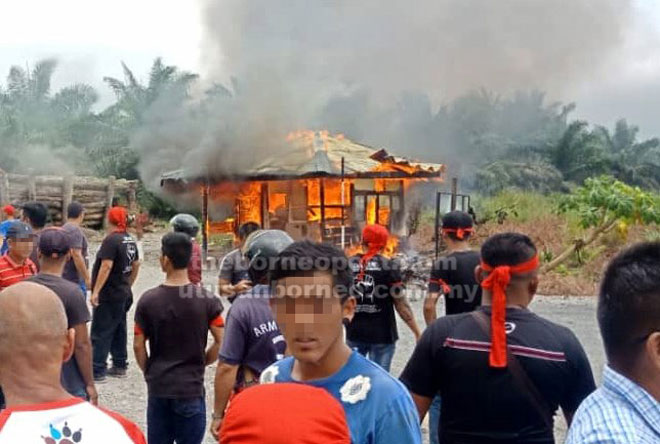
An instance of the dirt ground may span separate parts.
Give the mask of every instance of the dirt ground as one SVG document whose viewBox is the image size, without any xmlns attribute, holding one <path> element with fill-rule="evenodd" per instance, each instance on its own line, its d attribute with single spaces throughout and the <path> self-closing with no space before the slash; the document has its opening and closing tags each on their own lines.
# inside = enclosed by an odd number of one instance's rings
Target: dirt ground
<svg viewBox="0 0 660 444">
<path fill-rule="evenodd" d="M 539 314 L 572 329 L 581 341 L 587 352 L 598 383 L 600 382 L 604 357 L 595 317 L 595 298 L 587 297 L 556 297 L 540 296 L 535 299 L 531 308 Z M 104 406 L 120 413 L 134 421 L 146 432 L 146 408 L 147 396 L 145 383 L 132 355 L 133 309 L 129 315 L 129 370 L 127 379 L 115 379 L 109 378 L 107 382 L 97 387 L 100 395 L 100 403 Z M 144 291 L 159 284 L 164 279 L 158 264 L 159 237 L 154 234 L 148 234 L 141 243 L 141 250 L 145 255 L 141 270 L 134 291 L 136 302 Z M 399 329 L 401 338 L 398 343 L 392 367 L 392 375 L 399 376 L 414 347 L 414 338 L 405 325 L 400 322 Z M 210 420 L 212 405 L 212 386 L 215 369 L 215 365 L 207 368 L 206 375 L 207 399 L 207 413 Z M 566 427 L 563 418 L 558 418 L 556 428 L 557 443 L 563 443 Z M 206 270 L 204 274 L 204 284 L 214 285 L 216 281 L 216 270 Z M 421 301 L 412 301 L 419 325 L 423 325 Z M 215 442 L 207 432 L 204 444 L 211 444 Z M 423 431 L 426 443 L 428 429 L 425 422 Z M 437 313 L 444 313 L 444 307 L 440 306 Z M 95 241 L 89 254 L 95 252 Z M 224 304 L 227 309 L 228 305 L 225 299 Z"/>
</svg>

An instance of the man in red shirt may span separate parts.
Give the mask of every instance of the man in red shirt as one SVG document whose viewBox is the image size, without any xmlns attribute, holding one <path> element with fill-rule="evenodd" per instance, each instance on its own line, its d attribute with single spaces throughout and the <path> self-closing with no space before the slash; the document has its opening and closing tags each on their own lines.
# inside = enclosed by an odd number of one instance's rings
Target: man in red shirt
<svg viewBox="0 0 660 444">
<path fill-rule="evenodd" d="M 33 232 L 29 225 L 17 221 L 7 230 L 8 248 L 8 252 L 0 258 L 0 290 L 17 283 L 37 273 L 37 269 L 36 265 L 29 257 L 33 249 Z"/>
</svg>

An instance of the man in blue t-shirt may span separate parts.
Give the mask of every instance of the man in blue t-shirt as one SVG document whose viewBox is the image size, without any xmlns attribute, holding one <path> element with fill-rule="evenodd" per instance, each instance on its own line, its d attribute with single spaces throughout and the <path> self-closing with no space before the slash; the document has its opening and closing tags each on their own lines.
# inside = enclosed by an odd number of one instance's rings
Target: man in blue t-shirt
<svg viewBox="0 0 660 444">
<path fill-rule="evenodd" d="M 343 338 L 343 321 L 352 319 L 357 301 L 351 294 L 353 278 L 347 259 L 343 252 L 332 246 L 305 241 L 295 243 L 284 250 L 270 267 L 272 294 L 271 304 L 277 322 L 286 340 L 288 350 L 293 356 L 277 362 L 262 372 L 261 383 L 296 382 L 323 388 L 339 400 L 345 411 L 351 434 L 353 444 L 421 444 L 422 440 L 417 411 L 411 397 L 403 385 L 384 370 L 347 346 Z"/>
</svg>

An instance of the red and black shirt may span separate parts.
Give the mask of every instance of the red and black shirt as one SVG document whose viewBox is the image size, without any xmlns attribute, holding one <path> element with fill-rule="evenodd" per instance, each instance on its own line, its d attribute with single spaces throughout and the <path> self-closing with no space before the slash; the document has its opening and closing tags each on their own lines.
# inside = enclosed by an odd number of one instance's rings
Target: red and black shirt
<svg viewBox="0 0 660 444">
<path fill-rule="evenodd" d="M 549 429 L 543 417 L 534 407 L 528 395 L 520 390 L 508 368 L 492 368 L 489 364 L 490 339 L 470 313 L 439 318 L 425 331 L 401 377 L 402 382 L 416 395 L 432 398 L 437 394 L 442 397 L 440 439 L 443 444 L 460 443 L 554 443 L 553 431 Z M 559 407 L 568 412 L 575 412 L 580 404 L 595 388 L 592 371 L 585 353 L 576 336 L 568 329 L 540 317 L 526 309 L 509 308 L 506 313 L 508 344 L 523 368 L 554 412 Z M 490 317 L 490 307 L 480 307 L 486 314 Z"/>
</svg>

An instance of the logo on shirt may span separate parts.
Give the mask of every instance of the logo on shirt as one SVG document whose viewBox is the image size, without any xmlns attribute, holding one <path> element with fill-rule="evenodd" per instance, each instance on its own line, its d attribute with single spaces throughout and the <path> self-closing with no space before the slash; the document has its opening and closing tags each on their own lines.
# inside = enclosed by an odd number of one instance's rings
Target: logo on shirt
<svg viewBox="0 0 660 444">
<path fill-rule="evenodd" d="M 260 377 L 260 384 L 271 384 L 276 382 L 276 378 L 279 373 L 279 369 L 277 366 L 273 365 L 263 371 Z"/>
<path fill-rule="evenodd" d="M 49 426 L 50 430 L 50 436 L 47 437 L 41 436 L 45 444 L 69 444 L 80 443 L 82 439 L 82 428 L 75 432 L 72 431 L 67 422 L 65 422 L 64 427 L 60 430 L 56 429 L 52 424 Z"/>
<path fill-rule="evenodd" d="M 365 274 L 360 281 L 357 277 L 354 282 L 354 289 L 355 293 L 363 302 L 365 298 L 370 299 L 373 303 L 374 299 L 375 282 L 374 279 L 371 275 Z"/>
<path fill-rule="evenodd" d="M 349 404 L 355 404 L 366 399 L 371 388 L 370 377 L 359 375 L 348 380 L 340 389 L 341 401 Z"/>
<path fill-rule="evenodd" d="M 505 333 L 507 334 L 511 334 L 516 328 L 516 324 L 511 322 L 505 322 Z"/>
</svg>

